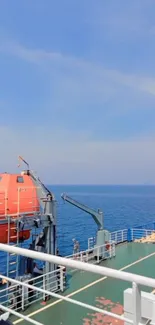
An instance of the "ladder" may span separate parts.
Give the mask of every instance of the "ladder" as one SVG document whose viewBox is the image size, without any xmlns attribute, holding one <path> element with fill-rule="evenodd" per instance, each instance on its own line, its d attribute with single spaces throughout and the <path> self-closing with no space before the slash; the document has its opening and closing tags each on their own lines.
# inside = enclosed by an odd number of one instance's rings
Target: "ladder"
<svg viewBox="0 0 155 325">
<path fill-rule="evenodd" d="M 19 245 L 19 230 L 20 232 L 19 225 L 19 219 L 17 216 L 17 222 L 12 223 L 10 217 L 8 217 L 8 241 L 7 239 L 8 245 L 12 245 L 18 247 Z M 19 271 L 19 256 L 14 253 L 7 253 L 7 277 L 17 278 Z M 15 234 L 12 234 L 13 233 Z"/>
<path fill-rule="evenodd" d="M 17 190 L 18 191 L 17 196 L 17 215 L 15 220 L 14 221 L 12 224 L 10 216 L 8 216 L 8 241 L 8 245 L 19 246 L 19 239 L 20 225 L 19 221 L 20 215 L 20 197 L 21 189 L 19 186 Z M 7 276 L 10 277 L 16 278 L 18 276 L 19 270 L 19 256 L 14 253 L 7 253 Z"/>
</svg>

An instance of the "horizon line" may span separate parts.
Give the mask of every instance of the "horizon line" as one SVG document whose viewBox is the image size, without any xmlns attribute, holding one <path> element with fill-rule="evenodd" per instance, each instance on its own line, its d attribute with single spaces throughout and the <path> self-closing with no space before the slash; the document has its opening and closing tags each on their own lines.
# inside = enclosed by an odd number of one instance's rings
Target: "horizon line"
<svg viewBox="0 0 155 325">
<path fill-rule="evenodd" d="M 105 187 L 112 186 L 117 186 L 115 187 L 122 186 L 129 186 L 127 187 L 132 186 L 155 186 L 155 184 L 144 184 L 146 183 L 142 184 L 78 184 L 74 183 L 76 184 L 71 183 L 65 184 L 61 183 L 63 184 L 47 184 L 47 186 L 107 186 Z"/>
</svg>

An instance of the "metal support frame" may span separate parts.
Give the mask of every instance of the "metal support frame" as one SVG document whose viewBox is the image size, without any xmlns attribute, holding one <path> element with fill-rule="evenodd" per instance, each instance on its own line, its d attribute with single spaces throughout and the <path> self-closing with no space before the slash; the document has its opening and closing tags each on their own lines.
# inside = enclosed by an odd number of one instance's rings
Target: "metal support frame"
<svg viewBox="0 0 155 325">
<path fill-rule="evenodd" d="M 6 224 L 7 222 L 8 228 L 8 238 L 7 243 L 10 244 L 11 240 L 10 236 L 11 232 L 11 227 L 16 227 L 17 231 L 17 240 L 15 245 L 19 245 L 20 222 L 24 222 L 24 230 L 30 230 L 35 226 L 39 220 L 39 228 L 44 231 L 45 236 L 44 237 L 45 242 L 44 251 L 50 254 L 55 254 L 56 250 L 56 201 L 53 194 L 49 191 L 35 174 L 32 170 L 28 170 L 22 173 L 29 176 L 34 184 L 34 189 L 37 193 L 39 203 L 37 207 L 38 207 L 39 211 L 36 211 L 35 207 L 32 206 L 32 212 L 28 211 L 21 211 L 21 192 L 32 187 L 18 187 L 17 200 L 17 212 L 13 215 L 8 215 L 7 206 L 8 202 L 8 198 L 4 190 L 5 198 L 4 196 L 5 208 L 5 212 L 4 218 L 0 220 L 0 224 Z M 53 265 L 47 262 L 46 261 L 45 273 L 48 273 L 54 270 L 54 263 Z M 7 276 L 9 276 L 10 264 L 10 255 L 8 252 L 7 257 Z M 18 276 L 18 270 L 19 260 L 17 255 L 16 264 L 16 274 L 13 273 L 14 277 Z M 28 167 L 28 164 L 22 157 L 18 157 L 25 163 Z M 33 196 L 32 199 L 33 202 Z"/>
<path fill-rule="evenodd" d="M 107 267 L 99 266 L 88 264 L 82 262 L 56 256 L 38 252 L 34 252 L 29 250 L 17 247 L 12 247 L 8 245 L 0 244 L 0 250 L 7 252 L 13 252 L 17 254 L 33 258 L 37 258 L 37 259 L 64 266 L 68 266 L 68 267 L 94 273 L 95 274 L 100 274 L 100 275 L 114 278 L 129 282 L 132 282 L 133 289 L 132 290 L 132 303 L 133 317 L 129 318 L 123 315 L 121 316 L 113 313 L 106 310 L 101 309 L 76 300 L 56 293 L 54 293 L 49 290 L 45 290 L 41 288 L 36 288 L 33 284 L 33 286 L 23 282 L 23 283 L 14 279 L 12 281 L 13 283 L 21 285 L 45 294 L 80 306 L 86 308 L 96 311 L 115 318 L 124 321 L 128 324 L 139 325 L 141 322 L 141 317 L 142 313 L 141 306 L 141 295 L 139 285 L 150 287 L 155 287 L 155 279 L 150 278 L 130 273 L 108 268 Z M 154 319 L 154 295 L 145 292 L 145 297 L 146 301 L 150 303 L 153 298 L 153 303 L 152 305 L 153 311 L 150 315 L 150 317 L 148 320 Z M 8 279 L 8 278 L 2 275 L 2 278 Z"/>
</svg>

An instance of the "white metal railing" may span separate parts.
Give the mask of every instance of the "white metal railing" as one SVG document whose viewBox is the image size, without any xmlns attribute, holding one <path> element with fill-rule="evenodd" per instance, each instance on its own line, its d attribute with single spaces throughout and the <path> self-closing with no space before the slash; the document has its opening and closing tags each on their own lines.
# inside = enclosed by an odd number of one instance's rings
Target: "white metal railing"
<svg viewBox="0 0 155 325">
<path fill-rule="evenodd" d="M 63 266 L 85 271 L 101 275 L 105 277 L 110 277 L 133 283 L 132 284 L 132 288 L 133 314 L 133 320 L 128 318 L 93 306 L 59 294 L 41 288 L 36 286 L 13 279 L 11 279 L 5 276 L 1 275 L 1 279 L 11 280 L 15 284 L 24 287 L 26 287 L 32 290 L 40 292 L 48 296 L 52 296 L 54 297 L 80 306 L 112 317 L 126 322 L 130 324 L 138 325 L 140 323 L 141 315 L 141 296 L 140 292 L 139 285 L 141 285 L 153 288 L 155 287 L 155 279 L 150 278 L 130 273 L 108 268 L 101 266 L 86 263 L 68 258 L 60 257 L 34 251 L 8 245 L 0 244 L 0 250 L 11 253 L 15 253 L 21 255 L 35 259 L 45 261 Z M 8 311 L 13 314 L 28 321 L 30 323 L 38 325 L 42 324 L 30 318 L 0 304 L 0 308 L 5 311 Z"/>
<path fill-rule="evenodd" d="M 96 238 L 95 237 L 92 237 L 88 238 L 88 249 L 90 249 L 94 247 L 96 242 Z"/>
<path fill-rule="evenodd" d="M 155 234 L 155 230 L 151 229 L 131 229 L 131 237 L 132 241 L 137 240 L 135 239 L 140 239 L 145 238 L 153 234 L 154 232 Z"/>
<path fill-rule="evenodd" d="M 38 292 L 38 289 L 34 290 L 28 291 L 28 288 L 21 285 L 14 285 L 14 283 L 12 279 L 10 279 L 10 284 L 8 290 L 7 288 L 0 290 L 0 300 L 2 305 L 8 307 L 8 302 L 10 308 L 15 310 L 18 311 L 22 309 L 23 310 L 27 307 L 34 303 L 35 303 L 40 300 L 45 300 L 46 296 L 44 292 Z M 25 280 L 24 283 L 30 284 L 31 285 L 35 285 L 36 288 L 41 288 L 44 290 L 52 290 L 50 291 L 55 292 L 61 291 L 63 292 L 66 287 L 66 280 L 65 271 L 64 267 L 59 267 L 59 268 L 49 273 L 48 273 L 31 278 L 29 280 Z M 23 282 L 23 281 L 22 277 L 18 277 L 17 280 L 21 281 L 22 284 Z"/>
<path fill-rule="evenodd" d="M 122 229 L 124 230 L 120 230 L 113 232 L 110 233 L 110 240 L 111 242 L 115 242 L 115 244 L 123 243 L 123 242 L 127 241 L 127 237 L 128 229 Z M 95 237 L 92 237 L 88 238 L 88 249 L 90 249 L 94 247 L 96 242 L 96 238 Z"/>
<path fill-rule="evenodd" d="M 124 230 L 120 230 L 110 233 L 110 240 L 115 241 L 116 244 L 121 243 L 127 241 L 127 234 L 128 230 L 126 229 L 122 229 Z"/>
<path fill-rule="evenodd" d="M 0 304 L 0 306 L 1 310 L 5 312 L 5 313 L 8 312 L 9 314 L 10 316 L 10 314 L 16 316 L 17 318 L 21 317 L 19 318 L 26 321 L 29 323 L 36 325 L 44 325 L 44 324 L 34 320 L 31 318 L 25 315 L 21 314 L 18 312 L 14 310 Z"/>
<path fill-rule="evenodd" d="M 131 241 L 138 239 L 146 238 L 146 237 L 151 235 L 151 234 L 155 233 L 155 230 L 151 229 L 145 229 L 131 228 L 130 231 L 130 237 Z M 120 230 L 113 232 L 110 233 L 110 240 L 115 242 L 116 245 L 120 243 L 122 243 L 128 241 L 128 229 L 122 229 L 124 230 Z M 92 249 L 95 245 L 96 239 L 95 237 L 90 237 L 92 238 L 88 238 L 88 249 Z M 149 237 L 148 240 L 149 242 Z M 152 240 L 153 242 L 153 237 Z"/>
<path fill-rule="evenodd" d="M 82 262 L 87 262 L 87 263 L 91 261 L 93 263 L 99 263 L 101 260 L 111 258 L 115 256 L 115 242 L 112 242 L 112 241 L 107 244 L 105 244 L 100 246 L 96 246 L 92 248 L 90 248 L 84 251 L 81 251 L 77 253 L 68 256 L 65 258 L 68 258 L 81 261 Z"/>
</svg>

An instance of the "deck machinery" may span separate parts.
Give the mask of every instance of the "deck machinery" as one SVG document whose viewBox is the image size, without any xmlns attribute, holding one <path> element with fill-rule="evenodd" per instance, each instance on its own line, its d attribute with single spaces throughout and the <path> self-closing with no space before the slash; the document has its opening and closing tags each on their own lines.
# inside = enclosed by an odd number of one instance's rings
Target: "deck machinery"
<svg viewBox="0 0 155 325">
<path fill-rule="evenodd" d="M 26 243 L 31 244 L 27 240 L 32 238 L 31 245 L 31 249 L 54 255 L 55 255 L 57 250 L 56 235 L 56 224 L 57 220 L 56 213 L 56 200 L 53 194 L 41 181 L 33 171 L 29 167 L 28 163 L 21 157 L 19 159 L 27 165 L 27 169 L 18 174 L 8 174 L 6 173 L 0 174 L 0 242 L 5 243 L 9 245 L 20 246 L 24 243 L 24 247 L 26 247 Z M 103 214 L 100 210 L 96 211 L 78 202 L 65 194 L 60 195 L 63 200 L 79 208 L 93 217 L 94 220 L 98 227 L 95 246 L 93 248 L 94 257 L 104 260 L 106 248 L 106 242 L 110 242 L 110 233 L 104 229 Z M 7 253 L 7 270 L 4 275 L 10 278 L 20 278 L 22 282 L 28 279 L 26 273 L 29 273 L 26 265 L 18 255 Z M 55 284 L 50 282 L 50 273 L 56 269 L 56 266 L 46 261 L 44 271 L 45 286 L 49 291 L 53 291 Z M 32 235 L 35 229 L 35 240 Z"/>
<path fill-rule="evenodd" d="M 37 250 L 51 254 L 56 254 L 56 201 L 54 196 L 46 187 L 29 167 L 28 163 L 21 157 L 20 158 L 27 166 L 27 170 L 22 171 L 21 174 L 0 174 L 0 228 L 5 227 L 3 231 L 4 234 L 3 239 L 1 237 L 1 242 L 16 246 L 20 246 L 26 239 L 30 238 L 32 228 L 36 230 L 35 240 L 33 242 L 32 249 Z M 19 257 L 8 253 L 7 258 L 7 277 L 17 278 L 20 275 L 22 275 L 19 269 Z M 48 274 L 49 272 L 53 271 L 55 267 L 53 264 L 46 262 L 44 272 Z M 27 272 L 23 269 L 23 274 Z M 48 279 L 46 279 L 47 283 Z"/>
<path fill-rule="evenodd" d="M 99 256 L 101 259 L 105 257 L 106 243 L 109 243 L 110 241 L 110 233 L 106 230 L 104 228 L 103 212 L 98 209 L 98 211 L 96 211 L 93 209 L 77 201 L 63 193 L 61 196 L 62 199 L 67 202 L 78 208 L 92 216 L 98 228 L 96 236 L 96 242 L 94 248 L 94 250 L 96 250 L 96 255 L 100 255 Z M 97 251 L 98 249 L 99 251 L 98 253 Z"/>
</svg>

